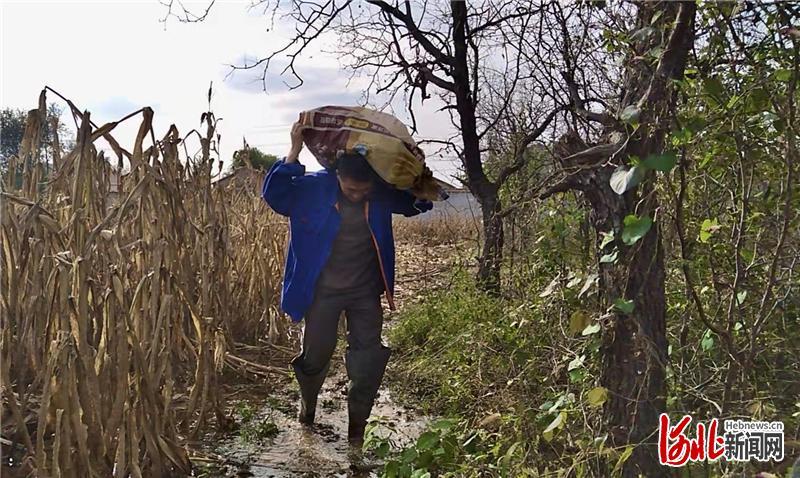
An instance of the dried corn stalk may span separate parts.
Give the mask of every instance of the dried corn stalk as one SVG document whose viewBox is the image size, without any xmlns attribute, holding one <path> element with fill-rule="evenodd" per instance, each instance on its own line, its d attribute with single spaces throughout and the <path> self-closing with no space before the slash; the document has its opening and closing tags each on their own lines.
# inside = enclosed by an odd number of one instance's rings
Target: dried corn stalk
<svg viewBox="0 0 800 478">
<path fill-rule="evenodd" d="M 98 126 L 66 99 L 79 124 L 76 147 L 63 155 L 57 140 L 51 145 L 56 169 L 48 178 L 39 157 L 41 127 L 45 117 L 45 89 L 39 98 L 39 108 L 30 112 L 21 154 L 9 162 L 0 204 L 2 242 L 0 372 L 4 453 L 22 458 L 24 468 L 40 476 L 86 477 L 181 476 L 192 471 L 182 440 L 204 427 L 210 419 L 223 420 L 217 381 L 232 341 L 251 341 L 268 335 L 271 316 L 276 318 L 286 226 L 250 191 L 212 187 L 217 119 L 209 112 L 202 117 L 201 153 L 197 157 L 179 156 L 184 142 L 173 125 L 161 140 L 156 140 L 149 107 L 135 113 L 143 119 L 131 153 L 110 135 L 119 122 Z M 132 170 L 120 180 L 118 202 L 113 201 L 110 186 L 111 166 L 94 144 L 101 137 L 111 144 L 120 165 L 125 158 Z M 23 177 L 21 189 L 13 188 L 18 169 Z"/>
</svg>

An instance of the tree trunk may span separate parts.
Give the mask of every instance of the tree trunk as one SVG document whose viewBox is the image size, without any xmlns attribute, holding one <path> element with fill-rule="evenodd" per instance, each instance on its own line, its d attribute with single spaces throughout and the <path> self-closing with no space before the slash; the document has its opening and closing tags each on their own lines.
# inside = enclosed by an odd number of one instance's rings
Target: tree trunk
<svg viewBox="0 0 800 478">
<path fill-rule="evenodd" d="M 619 447 L 634 445 L 635 449 L 623 468 L 623 477 L 659 476 L 663 471 L 657 460 L 657 438 L 658 416 L 666 407 L 665 369 L 667 361 L 667 352 L 664 257 L 658 221 L 654 221 L 649 233 L 629 247 L 621 239 L 624 218 L 631 214 L 653 217 L 658 205 L 657 197 L 653 191 L 655 176 L 640 185 L 638 195 L 631 191 L 620 197 L 609 187 L 609 179 L 614 168 L 606 167 L 587 177 L 589 181 L 583 193 L 591 206 L 591 221 L 597 233 L 598 257 L 609 252 L 611 245 L 600 250 L 601 233 L 615 232 L 614 246 L 618 250 L 617 260 L 612 263 L 598 263 L 600 297 L 608 312 L 603 318 L 602 354 L 603 358 L 602 385 L 609 390 L 604 415 L 608 424 L 612 446 Z M 633 301 L 633 310 L 628 314 L 613 305 L 619 299 Z M 641 203 L 637 204 L 640 197 L 648 198 Z"/>
<path fill-rule="evenodd" d="M 602 344 L 603 367 L 601 383 L 609 392 L 604 411 L 612 447 L 634 447 L 622 470 L 623 477 L 664 476 L 664 470 L 657 460 L 658 415 L 666 410 L 666 375 L 667 353 L 664 256 L 657 217 L 658 203 L 655 187 L 657 176 L 653 171 L 643 170 L 644 180 L 620 195 L 610 187 L 610 178 L 617 167 L 631 168 L 630 157 L 644 158 L 664 152 L 666 136 L 672 125 L 677 96 L 669 80 L 682 78 L 688 54 L 694 40 L 695 2 L 656 3 L 638 3 L 637 27 L 655 26 L 668 34 L 641 38 L 635 43 L 623 77 L 624 92 L 618 111 L 635 107 L 639 112 L 638 127 L 625 126 L 628 139 L 623 144 L 613 139 L 615 126 L 608 128 L 604 135 L 612 152 L 609 156 L 605 149 L 591 148 L 572 130 L 563 136 L 553 148 L 566 172 L 577 167 L 580 172 L 568 174 L 541 197 L 569 190 L 579 190 L 590 204 L 591 220 L 596 231 L 598 257 L 608 255 L 610 259 L 598 264 L 600 299 L 604 306 Z M 629 238 L 627 245 L 622 239 L 625 218 L 630 215 L 651 218 L 652 226 L 641 238 Z M 655 71 L 645 62 L 632 60 L 660 45 L 663 51 Z M 590 166 L 569 163 L 579 151 L 591 158 Z M 600 248 L 602 233 L 614 233 L 613 252 L 610 245 Z"/>
<path fill-rule="evenodd" d="M 478 197 L 482 209 L 484 238 L 477 277 L 480 287 L 491 294 L 500 294 L 500 272 L 502 261 L 502 253 L 504 242 L 503 220 L 500 214 L 501 204 L 495 189 L 488 194 Z"/>
<path fill-rule="evenodd" d="M 476 197 L 482 209 L 484 238 L 477 277 L 480 287 L 491 294 L 499 294 L 500 286 L 503 240 L 503 222 L 500 214 L 501 206 L 498 196 L 499 187 L 488 179 L 483 169 L 480 150 L 480 140 L 477 129 L 476 109 L 469 72 L 469 63 L 467 59 L 467 3 L 462 1 L 452 1 L 451 6 L 453 21 L 453 36 L 454 54 L 451 74 L 456 102 L 456 109 L 459 116 L 461 137 L 463 145 L 462 161 L 467 177 L 467 182 L 470 190 Z"/>
<path fill-rule="evenodd" d="M 657 476 L 663 471 L 657 460 L 657 430 L 659 413 L 666 410 L 666 394 L 665 371 L 667 360 L 667 345 L 665 312 L 663 252 L 658 224 L 654 224 L 654 229 L 643 238 L 639 247 L 634 247 L 628 260 L 614 266 L 601 268 L 600 293 L 610 301 L 617 294 L 622 295 L 618 285 L 625 284 L 624 297 L 634 297 L 634 310 L 629 314 L 614 312 L 614 327 L 603 331 L 604 360 L 602 381 L 610 393 L 606 414 L 607 422 L 614 425 L 610 431 L 613 445 L 638 444 L 623 471 L 624 477 Z M 626 270 L 629 275 L 622 280 Z"/>
</svg>

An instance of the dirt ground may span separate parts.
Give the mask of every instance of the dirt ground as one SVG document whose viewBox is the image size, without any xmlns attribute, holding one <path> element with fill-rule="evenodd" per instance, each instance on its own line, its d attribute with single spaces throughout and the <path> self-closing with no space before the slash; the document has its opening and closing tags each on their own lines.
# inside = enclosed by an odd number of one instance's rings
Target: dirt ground
<svg viewBox="0 0 800 478">
<path fill-rule="evenodd" d="M 293 324 L 290 333 L 294 343 L 290 347 L 265 349 L 251 348 L 246 359 L 262 363 L 266 355 L 275 372 L 268 377 L 248 382 L 226 375 L 226 412 L 238 422 L 238 429 L 225 434 L 208 435 L 195 446 L 194 462 L 200 464 L 197 476 L 212 477 L 257 477 L 262 478 L 329 477 L 375 477 L 382 463 L 371 456 L 349 446 L 347 442 L 347 407 L 346 390 L 348 381 L 343 360 L 345 342 L 342 328 L 331 368 L 318 401 L 317 423 L 311 430 L 296 421 L 299 393 L 287 361 L 298 351 L 301 326 Z M 398 241 L 397 246 L 397 275 L 395 299 L 398 309 L 417 301 L 433 288 L 446 287 L 453 267 L 454 246 L 450 244 L 424 246 L 418 242 Z M 372 415 L 393 428 L 392 438 L 396 444 L 403 445 L 416 439 L 430 419 L 395 401 L 386 385 L 392 382 L 393 366 L 391 360 Z M 396 322 L 397 312 L 389 312 L 386 304 L 384 334 Z"/>
</svg>

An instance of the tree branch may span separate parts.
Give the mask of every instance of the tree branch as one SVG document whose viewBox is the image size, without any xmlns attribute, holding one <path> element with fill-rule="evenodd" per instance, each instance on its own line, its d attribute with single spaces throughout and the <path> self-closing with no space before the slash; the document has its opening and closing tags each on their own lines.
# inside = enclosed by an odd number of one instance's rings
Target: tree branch
<svg viewBox="0 0 800 478">
<path fill-rule="evenodd" d="M 549 126 L 558 113 L 564 111 L 565 107 L 559 107 L 551 112 L 538 127 L 524 137 L 520 143 L 515 148 L 515 159 L 512 164 L 502 169 L 498 176 L 496 183 L 500 186 L 513 174 L 523 167 L 526 161 L 526 153 L 530 145 L 540 137 Z"/>
<path fill-rule="evenodd" d="M 452 65 L 452 58 L 434 45 L 423 33 L 413 19 L 409 9 L 409 14 L 404 13 L 397 8 L 388 4 L 384 1 L 376 0 L 367 0 L 367 3 L 377 6 L 383 11 L 404 23 L 409 32 L 420 45 L 443 66 L 448 66 Z"/>
<path fill-rule="evenodd" d="M 669 79 L 679 79 L 683 74 L 689 50 L 694 41 L 694 31 L 693 26 L 696 9 L 695 1 L 681 2 L 674 26 L 664 51 L 661 56 L 652 81 L 647 90 L 638 103 L 640 108 L 654 101 L 663 95 Z"/>
<path fill-rule="evenodd" d="M 606 112 L 601 113 L 589 111 L 585 107 L 585 102 L 580 96 L 577 85 L 574 79 L 574 71 L 562 71 L 561 74 L 567 85 L 572 106 L 571 111 L 586 120 L 596 122 L 611 128 L 615 128 L 620 124 L 614 117 Z"/>
</svg>

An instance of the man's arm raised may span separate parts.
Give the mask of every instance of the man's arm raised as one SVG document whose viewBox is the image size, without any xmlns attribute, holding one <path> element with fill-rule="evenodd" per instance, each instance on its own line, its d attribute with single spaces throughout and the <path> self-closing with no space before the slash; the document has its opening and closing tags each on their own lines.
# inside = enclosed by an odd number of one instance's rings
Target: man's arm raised
<svg viewBox="0 0 800 478">
<path fill-rule="evenodd" d="M 262 197 L 276 213 L 286 216 L 290 216 L 296 200 L 296 185 L 298 178 L 302 178 L 305 173 L 305 167 L 298 160 L 299 154 L 302 149 L 302 133 L 303 127 L 298 123 L 294 123 L 291 132 L 291 147 L 288 155 L 274 164 L 265 177 L 262 189 Z"/>
</svg>

